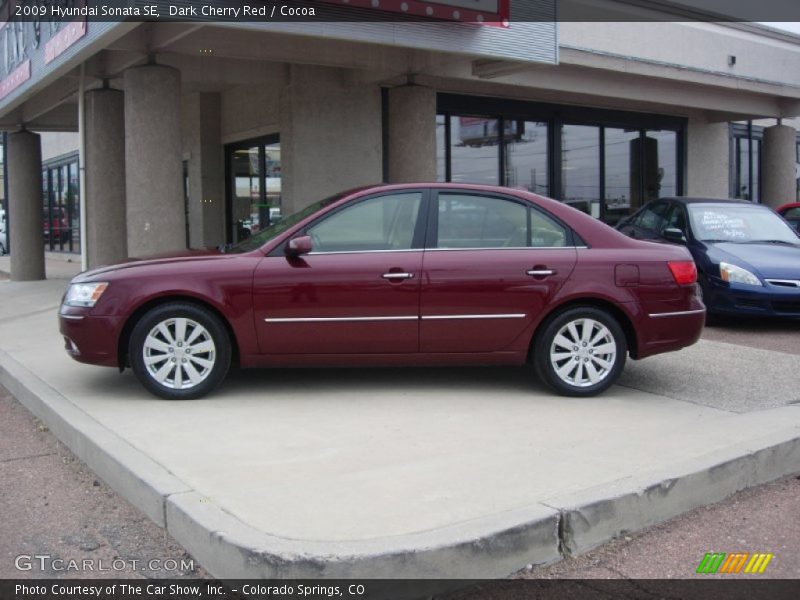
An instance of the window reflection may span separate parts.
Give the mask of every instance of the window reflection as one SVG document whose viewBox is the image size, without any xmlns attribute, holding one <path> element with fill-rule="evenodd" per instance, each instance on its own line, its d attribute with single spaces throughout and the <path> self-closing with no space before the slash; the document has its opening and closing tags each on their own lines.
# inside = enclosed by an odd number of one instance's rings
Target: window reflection
<svg viewBox="0 0 800 600">
<path fill-rule="evenodd" d="M 597 218 L 600 216 L 600 129 L 594 126 L 574 125 L 563 125 L 562 130 L 562 155 L 561 159 L 562 177 L 562 198 L 564 202 Z"/>
<path fill-rule="evenodd" d="M 605 166 L 604 182 L 605 186 L 605 202 L 603 220 L 608 223 L 615 224 L 624 216 L 632 213 L 632 203 L 637 206 L 641 205 L 641 200 L 639 196 L 640 130 L 605 128 L 604 136 Z"/>
<path fill-rule="evenodd" d="M 499 158 L 498 154 L 499 140 L 499 120 L 482 117 L 454 116 L 451 120 L 451 181 L 461 183 L 473 183 L 491 185 L 499 185 Z"/>
<path fill-rule="evenodd" d="M 638 124 L 636 116 L 631 116 L 632 126 L 615 126 L 582 122 L 560 123 L 558 113 L 549 119 L 529 120 L 505 116 L 439 114 L 437 118 L 437 180 L 498 185 L 521 188 L 555 198 L 613 225 L 652 199 L 680 195 L 679 149 L 681 137 L 678 125 L 669 129 L 648 129 Z M 551 156 L 551 143 L 560 151 L 560 155 Z M 641 118 L 645 122 L 659 121 Z"/>
<path fill-rule="evenodd" d="M 437 176 L 437 182 L 444 182 L 447 180 L 446 169 L 446 146 L 447 142 L 446 135 L 446 117 L 443 115 L 437 115 L 436 120 Z"/>
<path fill-rule="evenodd" d="M 250 144 L 237 144 L 229 147 L 229 167 L 231 175 L 230 211 L 232 222 L 232 238 L 235 243 L 246 239 L 279 220 L 281 216 L 281 147 L 278 141 L 271 143 L 254 141 Z"/>
<path fill-rule="evenodd" d="M 42 170 L 43 204 L 42 217 L 44 242 L 47 250 L 63 252 L 80 252 L 81 237 L 80 220 L 80 204 L 79 173 L 77 161 L 73 160 L 53 166 L 47 166 Z"/>
<path fill-rule="evenodd" d="M 654 138 L 657 142 L 657 153 L 655 158 L 658 166 L 657 173 L 657 190 L 646 184 L 645 188 L 649 199 L 660 197 L 670 197 L 678 195 L 677 141 L 677 133 L 673 131 L 661 130 L 647 130 L 646 134 L 647 138 Z"/>
<path fill-rule="evenodd" d="M 512 187 L 521 187 L 529 191 L 543 195 L 549 195 L 548 148 L 548 123 L 523 121 L 510 121 L 506 129 L 508 134 L 505 146 L 505 172 L 506 180 L 505 185 Z"/>
</svg>

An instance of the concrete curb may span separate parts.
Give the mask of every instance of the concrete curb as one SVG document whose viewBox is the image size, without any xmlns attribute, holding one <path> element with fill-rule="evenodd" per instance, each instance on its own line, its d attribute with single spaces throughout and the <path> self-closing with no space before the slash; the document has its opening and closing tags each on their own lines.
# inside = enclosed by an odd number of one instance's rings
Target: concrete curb
<svg viewBox="0 0 800 600">
<path fill-rule="evenodd" d="M 667 470 L 662 470 L 628 478 L 572 494 L 555 497 L 544 503 L 561 513 L 560 536 L 562 553 L 567 556 L 585 552 L 619 536 L 657 524 L 698 507 L 718 502 L 740 490 L 774 480 L 788 474 L 800 471 L 800 427 L 796 426 L 766 437 L 735 444 L 728 448 L 692 460 L 679 463 Z"/>
<path fill-rule="evenodd" d="M 165 498 L 174 493 L 187 491 L 188 487 L 157 463 L 99 423 L 16 361 L 7 353 L 0 349 L 0 382 L 29 410 L 46 424 L 58 439 L 114 489 L 161 527 L 166 525 Z"/>
<path fill-rule="evenodd" d="M 546 564 L 599 545 L 625 533 L 650 526 L 697 507 L 716 502 L 741 489 L 766 482 L 800 470 L 800 424 L 758 439 L 733 444 L 728 448 L 659 471 L 620 480 L 525 507 L 439 529 L 403 536 L 343 542 L 288 540 L 256 530 L 195 491 L 151 458 L 106 428 L 10 356 L 0 350 L 0 382 L 51 429 L 54 434 L 105 481 L 167 531 L 193 555 L 213 576 L 220 578 L 500 578 L 528 564 Z M 800 407 L 783 409 L 794 415 Z"/>
<path fill-rule="evenodd" d="M 284 539 L 255 530 L 196 492 L 142 452 L 114 434 L 0 349 L 0 381 L 26 408 L 43 421 L 62 442 L 105 481 L 157 524 L 163 527 L 197 559 L 209 573 L 221 579 L 242 578 L 461 578 L 502 577 L 528 563 L 540 564 L 558 561 L 558 512 L 538 504 L 437 530 L 401 537 L 339 543 Z"/>
</svg>

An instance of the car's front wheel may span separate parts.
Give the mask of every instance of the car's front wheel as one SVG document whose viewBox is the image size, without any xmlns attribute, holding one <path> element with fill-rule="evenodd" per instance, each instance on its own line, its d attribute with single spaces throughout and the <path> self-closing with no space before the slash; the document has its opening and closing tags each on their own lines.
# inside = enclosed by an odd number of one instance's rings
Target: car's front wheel
<svg viewBox="0 0 800 600">
<path fill-rule="evenodd" d="M 163 398 L 179 400 L 200 398 L 210 392 L 220 384 L 229 370 L 231 357 L 231 342 L 226 329 L 217 316 L 203 307 L 188 303 L 176 302 L 155 307 L 144 315 L 135 325 L 131 334 L 129 348 L 129 359 L 133 370 L 140 382 L 152 393 Z"/>
<path fill-rule="evenodd" d="M 544 324 L 536 338 L 533 354 L 533 362 L 540 379 L 559 394 L 570 396 L 591 396 L 602 392 L 611 386 L 619 377 L 625 364 L 627 353 L 627 342 L 624 332 L 615 317 L 605 310 L 592 307 L 575 307 L 558 314 Z"/>
</svg>

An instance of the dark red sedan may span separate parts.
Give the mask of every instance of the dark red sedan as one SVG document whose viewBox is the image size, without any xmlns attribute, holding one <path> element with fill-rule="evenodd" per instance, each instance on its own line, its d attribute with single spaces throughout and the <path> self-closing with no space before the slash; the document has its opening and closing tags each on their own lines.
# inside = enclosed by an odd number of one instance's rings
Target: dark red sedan
<svg viewBox="0 0 800 600">
<path fill-rule="evenodd" d="M 637 359 L 694 344 L 702 331 L 706 310 L 696 294 L 696 268 L 688 251 L 683 247 L 637 241 L 564 204 L 523 191 L 486 186 L 447 184 L 406 184 L 360 188 L 325 199 L 226 250 L 188 252 L 180 255 L 133 261 L 83 272 L 71 281 L 60 311 L 60 327 L 69 353 L 78 361 L 122 368 L 130 365 L 144 386 L 158 396 L 171 399 L 197 398 L 213 390 L 225 377 L 232 360 L 244 367 L 323 366 L 532 365 L 542 380 L 561 395 L 589 396 L 607 389 L 620 375 L 628 354 Z"/>
</svg>

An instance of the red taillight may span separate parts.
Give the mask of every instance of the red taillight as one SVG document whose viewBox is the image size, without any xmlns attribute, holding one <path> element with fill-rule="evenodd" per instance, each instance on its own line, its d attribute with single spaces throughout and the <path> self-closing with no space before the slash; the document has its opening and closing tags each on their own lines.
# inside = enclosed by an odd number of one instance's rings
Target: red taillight
<svg viewBox="0 0 800 600">
<path fill-rule="evenodd" d="M 694 284 L 697 280 L 697 272 L 695 264 L 693 261 L 669 261 L 668 266 L 676 283 L 679 285 L 685 285 Z"/>
</svg>

